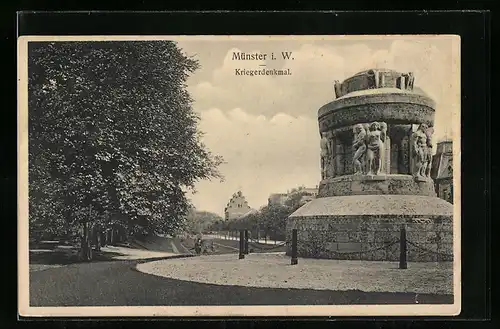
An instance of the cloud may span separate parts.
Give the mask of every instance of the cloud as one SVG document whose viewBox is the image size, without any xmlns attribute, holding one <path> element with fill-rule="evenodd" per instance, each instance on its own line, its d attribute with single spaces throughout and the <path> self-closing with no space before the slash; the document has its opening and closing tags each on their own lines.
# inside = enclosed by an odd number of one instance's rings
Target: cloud
<svg viewBox="0 0 500 329">
<path fill-rule="evenodd" d="M 279 52 L 275 53 L 276 61 L 266 60 L 267 68 L 290 68 L 293 76 L 235 76 L 235 69 L 255 69 L 260 67 L 253 61 L 240 61 L 232 60 L 232 53 L 241 51 L 237 48 L 229 49 L 219 67 L 213 72 L 211 81 L 205 81 L 189 88 L 196 101 L 196 109 L 203 110 L 213 107 L 219 108 L 224 111 L 229 111 L 235 108 L 243 108 L 250 113 L 272 116 L 282 111 L 293 116 L 305 115 L 311 117 L 316 117 L 318 108 L 333 99 L 333 80 L 342 80 L 358 72 L 371 68 L 389 68 L 404 72 L 411 71 L 416 75 L 415 85 L 427 92 L 437 102 L 436 123 L 436 133 L 438 138 L 451 133 L 449 125 L 455 98 L 450 77 L 452 72 L 451 47 L 436 47 L 435 39 L 414 41 L 402 40 L 395 40 L 388 49 L 372 49 L 362 43 L 346 46 L 322 46 L 311 44 L 304 44 L 296 49 L 290 50 L 294 59 L 283 60 Z M 261 53 L 258 49 L 251 53 Z"/>
<path fill-rule="evenodd" d="M 265 204 L 270 193 L 285 191 L 296 186 L 304 184 L 311 186 L 317 185 L 320 172 L 319 165 L 319 137 L 316 120 L 305 117 L 294 117 L 284 113 L 280 113 L 270 118 L 260 115 L 249 114 L 240 109 L 234 109 L 227 113 L 215 108 L 201 112 L 200 130 L 207 132 L 204 138 L 204 142 L 211 151 L 224 157 L 226 163 L 220 168 L 225 177 L 225 182 L 211 181 L 200 182 L 197 186 L 198 193 L 191 197 L 197 207 L 222 214 L 223 208 L 233 193 L 241 189 L 251 207 L 258 208 Z"/>
<path fill-rule="evenodd" d="M 372 48 L 362 43 L 345 45 L 333 42 L 321 44 L 305 43 L 286 50 L 292 52 L 292 58 L 286 60 L 281 57 L 281 51 L 274 51 L 275 60 L 270 60 L 269 48 L 263 45 L 268 55 L 267 61 L 232 61 L 232 52 L 241 52 L 238 47 L 230 48 L 205 81 L 189 85 L 189 90 L 195 101 L 194 107 L 201 115 L 200 129 L 205 132 L 204 141 L 211 151 L 224 157 L 227 162 L 221 169 L 226 178 L 226 183 L 202 182 L 197 186 L 200 193 L 192 197 L 200 208 L 221 213 L 230 196 L 239 189 L 246 195 L 251 206 L 256 208 L 265 203 L 270 193 L 284 191 L 299 185 L 315 186 L 319 181 L 319 140 L 317 112 L 321 106 L 334 99 L 333 80 L 342 80 L 358 72 L 371 68 L 386 68 L 404 72 L 413 71 L 415 76 L 415 85 L 421 88 L 437 102 L 434 139 L 439 140 L 452 135 L 452 127 L 459 114 L 457 98 L 453 93 L 459 81 L 452 80 L 453 68 L 451 40 L 431 38 L 411 40 L 396 40 L 384 48 Z M 292 76 L 235 76 L 235 69 L 260 69 L 259 64 L 265 64 L 268 69 L 290 68 Z M 257 46 L 251 53 L 262 53 Z"/>
</svg>

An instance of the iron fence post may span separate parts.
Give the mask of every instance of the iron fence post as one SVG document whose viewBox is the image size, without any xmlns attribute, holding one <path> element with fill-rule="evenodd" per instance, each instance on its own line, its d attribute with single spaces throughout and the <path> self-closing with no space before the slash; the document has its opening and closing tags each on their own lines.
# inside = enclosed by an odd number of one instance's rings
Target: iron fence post
<svg viewBox="0 0 500 329">
<path fill-rule="evenodd" d="M 239 247 L 239 259 L 243 259 L 245 258 L 244 249 L 244 230 L 240 230 Z"/>
<path fill-rule="evenodd" d="M 297 253 L 297 229 L 292 229 L 292 237 L 291 256 L 291 265 L 296 265 L 298 264 Z"/>
<path fill-rule="evenodd" d="M 407 269 L 407 247 L 406 234 L 406 230 L 404 225 L 402 225 L 400 231 L 400 255 L 399 268 L 402 269 Z"/>
<path fill-rule="evenodd" d="M 244 254 L 248 255 L 249 253 L 249 232 L 250 231 L 246 230 L 244 232 L 244 243 L 245 241 L 244 248 Z"/>
</svg>

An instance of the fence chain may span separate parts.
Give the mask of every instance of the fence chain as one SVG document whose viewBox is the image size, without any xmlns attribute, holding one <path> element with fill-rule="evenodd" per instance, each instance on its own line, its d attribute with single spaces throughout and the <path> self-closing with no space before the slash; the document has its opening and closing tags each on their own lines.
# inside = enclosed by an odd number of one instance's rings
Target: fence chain
<svg viewBox="0 0 500 329">
<path fill-rule="evenodd" d="M 252 242 L 259 243 L 263 244 L 260 242 L 262 239 L 259 240 L 259 239 L 250 238 L 249 236 L 248 240 Z"/>
<path fill-rule="evenodd" d="M 235 248 L 231 246 L 225 245 L 224 245 L 217 243 L 214 242 L 213 244 L 217 246 L 226 248 L 236 250 L 240 251 L 239 250 L 239 248 Z"/>
<path fill-rule="evenodd" d="M 279 244 L 275 245 L 271 247 L 262 247 L 251 243 L 257 243 L 262 244 L 262 243 L 255 239 L 249 238 L 249 245 L 260 250 L 272 250 L 277 249 L 290 243 L 290 241 L 286 241 Z"/>
<path fill-rule="evenodd" d="M 400 238 L 397 238 L 392 241 L 381 246 L 366 250 L 356 251 L 343 252 L 331 250 L 321 247 L 319 249 L 324 252 L 328 252 L 340 255 L 357 254 L 363 254 L 385 249 L 387 249 L 392 246 L 400 242 Z M 291 243 L 291 241 L 286 241 L 282 243 L 275 245 L 271 247 L 262 247 L 255 244 L 256 243 L 262 244 L 258 240 L 249 238 L 249 245 L 260 250 L 270 250 L 277 249 Z M 406 243 L 426 253 L 429 253 L 447 257 L 453 257 L 453 254 L 450 254 L 442 252 L 434 251 L 421 246 L 407 239 Z"/>
<path fill-rule="evenodd" d="M 281 247 L 286 245 L 287 243 L 288 242 L 283 242 L 283 243 L 275 245 L 275 246 L 267 248 L 266 247 L 262 247 L 249 243 L 249 245 L 260 250 L 272 250 L 277 249 Z"/>
<path fill-rule="evenodd" d="M 407 244 L 411 245 L 420 250 L 424 252 L 439 255 L 449 257 L 453 257 L 453 254 L 449 254 L 441 252 L 434 251 L 423 247 L 409 240 L 407 240 Z"/>
<path fill-rule="evenodd" d="M 360 254 L 372 252 L 384 249 L 386 249 L 392 246 L 397 243 L 399 243 L 400 239 L 396 239 L 382 246 L 373 248 L 371 249 L 358 251 L 344 252 L 329 250 L 323 247 L 320 247 L 321 251 L 327 252 L 331 252 L 333 253 L 342 255 L 347 254 Z M 276 249 L 290 243 L 290 241 L 286 241 L 286 242 L 280 244 L 273 247 L 267 248 L 265 248 L 253 245 L 252 246 L 261 250 L 269 250 Z"/>
<path fill-rule="evenodd" d="M 342 252 L 331 250 L 321 247 L 321 251 L 334 253 L 337 254 L 341 255 L 354 254 L 362 254 L 376 251 L 389 248 L 390 247 L 397 243 L 399 243 L 400 239 L 396 239 L 391 242 L 379 247 L 376 247 L 371 249 L 358 251 Z"/>
</svg>

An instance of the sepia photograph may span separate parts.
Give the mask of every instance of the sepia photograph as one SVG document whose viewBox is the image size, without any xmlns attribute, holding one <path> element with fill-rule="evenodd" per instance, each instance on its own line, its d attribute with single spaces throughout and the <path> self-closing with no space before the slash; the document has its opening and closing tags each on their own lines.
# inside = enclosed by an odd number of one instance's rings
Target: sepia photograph
<svg viewBox="0 0 500 329">
<path fill-rule="evenodd" d="M 450 35 L 269 36 L 198 36 L 25 36 L 18 38 L 18 235 L 19 315 L 29 317 L 126 316 L 451 316 L 461 313 L 460 202 L 460 36 Z"/>
</svg>

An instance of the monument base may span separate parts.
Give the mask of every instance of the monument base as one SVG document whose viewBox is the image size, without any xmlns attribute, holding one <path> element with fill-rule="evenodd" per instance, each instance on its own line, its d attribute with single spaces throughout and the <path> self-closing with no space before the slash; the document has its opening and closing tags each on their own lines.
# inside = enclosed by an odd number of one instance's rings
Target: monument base
<svg viewBox="0 0 500 329">
<path fill-rule="evenodd" d="M 398 261 L 400 254 L 400 237 L 401 227 L 406 228 L 407 248 L 407 260 L 413 262 L 453 261 L 453 205 L 437 197 L 404 195 L 357 195 L 317 198 L 297 210 L 287 219 L 287 240 L 291 240 L 292 229 L 297 229 L 297 249 L 299 257 L 359 260 L 390 261 Z"/>
<path fill-rule="evenodd" d="M 318 196 L 323 197 L 353 195 L 417 195 L 435 197 L 436 195 L 434 184 L 431 178 L 415 177 L 409 175 L 397 174 L 377 175 L 373 176 L 369 175 L 358 175 L 355 174 L 321 180 L 320 184 Z"/>
</svg>

